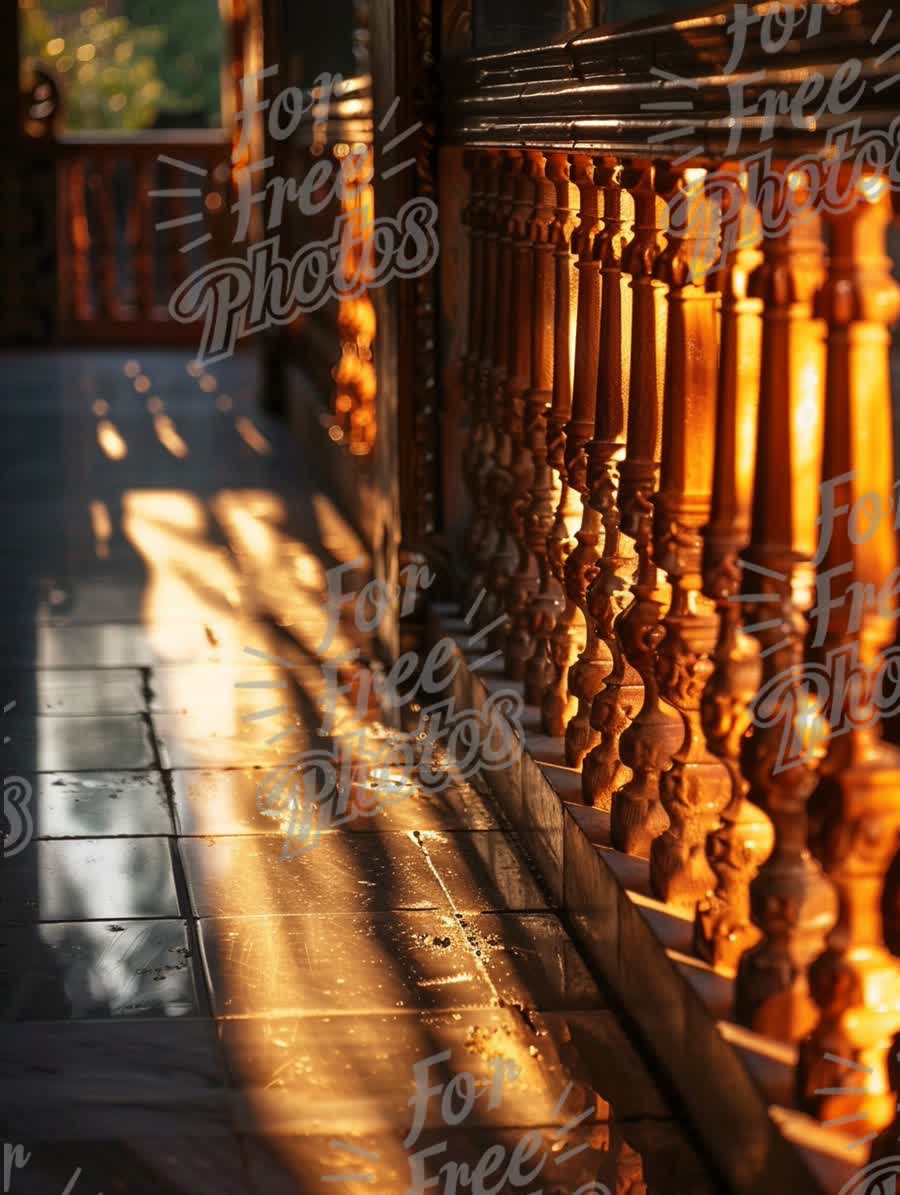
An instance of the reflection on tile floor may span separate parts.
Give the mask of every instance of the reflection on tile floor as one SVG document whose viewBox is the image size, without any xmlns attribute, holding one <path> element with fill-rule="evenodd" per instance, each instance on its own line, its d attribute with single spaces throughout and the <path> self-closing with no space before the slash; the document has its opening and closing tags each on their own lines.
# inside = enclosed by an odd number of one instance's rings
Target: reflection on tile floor
<svg viewBox="0 0 900 1195">
<path fill-rule="evenodd" d="M 272 454 L 256 455 L 234 428 L 239 414 L 265 426 L 254 404 L 253 370 L 240 358 L 213 371 L 235 403 L 228 414 L 216 408 L 178 354 L 142 353 L 140 362 L 190 450 L 183 460 L 166 453 L 118 353 L 9 358 L 0 382 L 13 465 L 0 480 L 0 657 L 6 775 L 19 774 L 31 803 L 8 808 L 0 899 L 0 1123 L 31 1159 L 12 1176 L 11 1195 L 60 1195 L 77 1169 L 76 1195 L 298 1195 L 452 1189 L 454 1166 L 480 1167 L 487 1187 L 569 1195 L 576 1190 L 720 1193 L 581 959 L 545 892 L 487 798 L 463 780 L 438 793 L 414 789 L 323 834 L 315 847 L 284 857 L 285 826 L 259 809 L 258 792 L 274 767 L 321 740 L 325 569 L 363 555 L 357 531 L 315 487 L 316 461 L 278 427 L 267 428 Z M 99 396 L 129 451 L 124 462 L 103 456 L 91 407 Z M 421 1132 L 410 1135 L 416 1100 L 429 1084 L 439 1087 L 423 1105 Z M 351 626 L 339 627 L 332 655 L 354 646 Z M 417 1164 L 435 1185 L 415 1186 Z"/>
<path fill-rule="evenodd" d="M 0 1007 L 3 1021 L 24 1021 L 84 1018 L 153 1016 L 158 1017 L 196 1014 L 199 1010 L 190 961 L 191 951 L 184 921 L 133 921 L 122 924 L 83 921 L 19 927 L 0 927 Z"/>
</svg>

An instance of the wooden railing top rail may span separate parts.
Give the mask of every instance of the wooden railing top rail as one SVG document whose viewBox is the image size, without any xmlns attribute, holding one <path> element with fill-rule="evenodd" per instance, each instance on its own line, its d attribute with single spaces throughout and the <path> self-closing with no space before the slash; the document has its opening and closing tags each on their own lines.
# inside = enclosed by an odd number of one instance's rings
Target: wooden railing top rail
<svg viewBox="0 0 900 1195">
<path fill-rule="evenodd" d="M 741 57 L 732 70 L 734 4 L 721 5 L 666 22 L 650 19 L 614 28 L 600 28 L 528 48 L 456 56 L 444 62 L 445 136 L 456 143 L 498 147 L 523 145 L 672 157 L 695 151 L 697 163 L 718 157 L 741 136 L 740 152 L 758 150 L 764 115 L 741 115 L 739 134 L 734 131 L 734 96 L 742 93 L 742 109 L 749 109 L 769 90 L 795 104 L 795 111 L 809 120 L 782 113 L 772 119 L 772 149 L 793 153 L 822 145 L 828 131 L 858 120 L 860 131 L 887 130 L 900 110 L 900 80 L 894 47 L 900 45 L 900 19 L 874 0 L 857 0 L 834 12 L 824 4 L 811 5 L 816 17 L 798 18 L 796 31 L 776 53 L 766 50 L 759 20 L 750 25 Z M 832 85 L 842 102 L 861 93 L 846 112 L 820 111 Z M 818 95 L 801 91 L 816 70 L 825 81 Z M 754 5 L 754 13 L 763 13 L 771 5 Z"/>
</svg>

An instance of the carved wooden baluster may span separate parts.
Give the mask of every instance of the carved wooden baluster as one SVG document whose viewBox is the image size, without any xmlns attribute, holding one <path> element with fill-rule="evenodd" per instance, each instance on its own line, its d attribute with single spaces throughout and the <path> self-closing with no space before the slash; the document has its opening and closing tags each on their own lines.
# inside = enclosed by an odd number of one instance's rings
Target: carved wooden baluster
<svg viewBox="0 0 900 1195">
<path fill-rule="evenodd" d="M 822 1012 L 817 1027 L 801 1049 L 799 1083 L 808 1108 L 825 1121 L 860 1115 L 843 1128 L 855 1138 L 891 1123 L 897 1106 L 889 1088 L 886 1063 L 893 1036 L 900 1031 L 900 961 L 885 949 L 881 905 L 884 877 L 897 850 L 900 833 L 900 749 L 883 742 L 880 725 L 882 697 L 877 680 L 883 650 L 894 642 L 899 570 L 891 498 L 894 488 L 890 394 L 890 328 L 900 309 L 900 290 L 892 277 L 885 241 L 892 206 L 885 177 L 862 180 L 845 209 L 828 217 L 831 257 L 828 278 L 816 308 L 829 323 L 823 474 L 823 517 L 818 599 L 824 610 L 814 621 L 814 644 L 821 644 L 832 685 L 829 713 L 832 729 L 843 732 L 831 739 L 815 801 L 825 823 L 820 855 L 839 895 L 840 915 L 825 952 L 810 967 L 810 989 Z M 816 1094 L 817 1089 L 861 1088 L 866 1095 Z M 884 692 L 889 706 L 896 705 L 896 681 Z M 828 519 L 831 494 L 836 511 L 857 511 Z M 869 602 L 856 601 L 861 586 L 872 595 Z M 827 1060 L 826 1054 L 849 1060 L 847 1065 Z"/>
<path fill-rule="evenodd" d="M 664 196 L 657 197 L 651 163 L 638 160 L 625 167 L 623 181 L 635 200 L 634 238 L 626 248 L 623 264 L 632 277 L 632 331 L 629 411 L 626 457 L 621 466 L 619 499 L 623 530 L 634 538 L 637 561 L 632 602 L 617 622 L 616 629 L 628 662 L 643 685 L 643 702 L 635 719 L 622 734 L 619 745 L 620 761 L 632 771 L 632 778 L 612 795 L 611 836 L 614 847 L 630 854 L 648 857 L 653 840 L 670 824 L 660 798 L 660 776 L 684 736 L 679 718 L 668 706 L 660 703 L 656 670 L 656 649 L 664 634 L 659 615 L 663 607 L 653 552 L 653 496 L 657 488 L 662 435 L 663 393 L 666 328 L 665 284 L 653 275 L 660 250 L 659 230 L 665 213 Z M 660 183 L 668 186 L 669 176 L 663 175 Z"/>
<path fill-rule="evenodd" d="M 716 300 L 696 274 L 710 259 L 710 242 L 714 236 L 711 207 L 700 185 L 686 191 L 684 175 L 661 168 L 657 172 L 657 187 L 672 207 L 668 245 L 655 264 L 656 275 L 668 284 L 668 323 L 666 357 L 666 396 L 663 420 L 660 489 L 654 498 L 654 554 L 672 585 L 672 601 L 663 623 L 666 632 L 656 652 L 660 693 L 679 713 L 685 733 L 659 785 L 670 826 L 650 847 L 650 886 L 660 899 L 691 905 L 716 885 L 706 856 L 706 837 L 718 824 L 718 815 L 728 801 L 728 772 L 707 748 L 700 717 L 700 698 L 712 672 L 711 653 L 716 641 L 715 608 L 700 595 L 703 542 L 698 531 L 709 518 L 715 438 L 716 368 Z M 686 199 L 688 213 L 678 204 Z M 679 212 L 686 225 L 679 228 Z"/>
<path fill-rule="evenodd" d="M 116 321 L 120 315 L 118 296 L 117 257 L 117 223 L 115 205 L 115 160 L 104 155 L 96 161 L 90 175 L 90 184 L 94 193 L 93 210 L 95 218 L 93 239 L 96 253 L 96 278 L 97 318 L 106 321 Z"/>
<path fill-rule="evenodd" d="M 155 260 L 153 242 L 153 216 L 150 193 L 155 188 L 156 176 L 156 160 L 149 157 L 140 160 L 135 169 L 131 217 L 133 222 L 132 239 L 134 258 L 135 307 L 139 318 L 148 321 L 153 318 L 155 303 Z"/>
<path fill-rule="evenodd" d="M 572 159 L 573 178 L 579 190 L 579 223 L 573 235 L 579 274 L 572 416 L 566 428 L 566 469 L 569 482 L 584 498 L 582 524 L 576 536 L 576 544 L 565 564 L 566 592 L 585 618 L 586 632 L 585 646 L 569 673 L 569 691 L 578 701 L 578 709 L 566 727 L 565 756 L 568 766 L 579 767 L 587 753 L 596 743 L 596 734 L 590 724 L 590 711 L 594 693 L 590 686 L 597 652 L 596 632 L 587 616 L 587 590 L 596 570 L 602 526 L 600 516 L 587 502 L 588 493 L 586 445 L 593 436 L 596 406 L 599 351 L 600 297 L 600 263 L 593 251 L 600 213 L 599 190 L 594 180 L 594 162 L 586 155 L 574 155 Z"/>
<path fill-rule="evenodd" d="M 516 178 L 514 203 L 511 217 L 513 228 L 512 318 L 510 353 L 511 366 L 507 389 L 507 397 L 510 440 L 510 497 L 505 507 L 498 508 L 506 522 L 513 560 L 506 584 L 506 622 L 497 628 L 492 644 L 504 651 L 506 672 L 513 680 L 524 681 L 526 663 L 533 649 L 530 633 L 530 600 L 538 587 L 537 565 L 530 552 L 525 527 L 525 514 L 530 502 L 536 460 L 526 437 L 527 417 L 527 396 L 531 393 L 534 337 L 533 319 L 536 297 L 534 273 L 535 261 L 532 227 L 535 210 L 537 155 L 528 151 L 522 158 L 521 169 Z M 511 634 L 518 625 L 519 631 L 511 641 Z"/>
<path fill-rule="evenodd" d="M 805 612 L 811 604 L 820 472 L 825 370 L 824 325 L 813 315 L 813 299 L 823 280 L 824 255 L 818 217 L 813 214 L 763 238 L 764 261 L 751 278 L 751 294 L 764 298 L 762 369 L 751 538 L 745 571 L 753 596 L 751 629 L 762 645 L 763 684 L 749 738 L 744 741 L 743 768 L 750 785 L 750 798 L 769 814 L 775 829 L 775 849 L 751 885 L 751 913 L 764 938 L 741 958 L 736 983 L 737 1018 L 756 1030 L 789 1041 L 801 1040 L 819 1019 L 808 988 L 807 967 L 820 953 L 838 912 L 834 889 L 807 848 L 807 801 L 815 785 L 824 725 L 801 689 Z M 801 759 L 785 766 L 781 757 L 786 739 L 796 735 L 807 747 Z"/>
<path fill-rule="evenodd" d="M 602 519 L 605 545 L 588 593 L 587 609 L 598 641 L 597 666 L 592 679 L 591 725 L 599 740 L 582 762 L 582 792 L 585 803 L 609 810 L 613 791 L 631 776 L 619 763 L 619 738 L 631 718 L 621 719 L 616 700 L 623 694 L 614 681 L 623 675 L 624 659 L 614 624 L 629 597 L 626 575 L 634 572 L 633 543 L 621 535 L 618 500 L 619 468 L 625 454 L 631 349 L 632 290 L 623 284 L 622 258 L 633 220 L 633 200 L 621 183 L 622 168 L 609 159 L 595 170 L 595 179 L 603 182 L 604 224 L 595 242 L 595 252 L 600 259 L 602 292 L 597 406 L 594 438 L 588 448 L 590 504 Z M 613 676 L 614 685 L 607 690 L 606 683 Z"/>
<path fill-rule="evenodd" d="M 742 953 L 757 942 L 759 933 L 750 920 L 749 884 L 773 848 L 773 829 L 767 816 L 746 798 L 748 787 L 740 768 L 740 745 L 752 721 L 750 704 L 759 687 L 761 671 L 758 643 L 741 629 L 742 609 L 736 598 L 741 590 L 741 573 L 738 557 L 749 541 L 761 362 L 762 299 L 748 295 L 749 277 L 762 261 L 759 245 L 762 235 L 758 214 L 742 192 L 739 173 L 726 168 L 718 173 L 726 182 L 720 197 L 723 217 L 721 263 L 711 281 L 722 300 L 715 462 L 711 521 L 704 530 L 704 591 L 717 605 L 720 635 L 713 655 L 714 671 L 703 695 L 702 713 L 709 749 L 721 759 L 729 771 L 731 798 L 722 815 L 722 826 L 711 836 L 706 847 L 717 879 L 715 893 L 698 907 L 695 925 L 695 949 L 707 961 L 735 968 Z"/>
<path fill-rule="evenodd" d="M 577 701 L 568 693 L 568 672 L 583 644 L 582 616 L 565 588 L 565 563 L 574 545 L 574 537 L 582 518 L 582 499 L 577 490 L 569 484 L 565 461 L 565 429 L 571 416 L 573 352 L 572 316 L 577 310 L 578 273 L 573 267 L 572 236 L 578 191 L 570 181 L 570 165 L 566 155 L 552 154 L 548 170 L 556 186 L 556 205 L 553 229 L 555 268 L 554 308 L 553 393 L 548 423 L 548 452 L 551 465 L 558 474 L 561 488 L 548 543 L 548 558 L 552 579 L 551 599 L 554 618 L 548 645 L 551 670 L 549 684 L 541 704 L 541 723 L 546 734 L 564 736 L 568 722 L 577 709 Z"/>
<path fill-rule="evenodd" d="M 469 410 L 469 430 L 463 457 L 463 472 L 470 498 L 472 513 L 467 539 L 467 558 L 474 561 L 478 545 L 472 540 L 481 503 L 479 492 L 481 455 L 484 440 L 485 420 L 478 384 L 478 373 L 483 351 L 482 338 L 484 324 L 485 254 L 485 155 L 476 150 L 465 154 L 465 164 L 470 177 L 469 200 L 463 214 L 463 222 L 468 231 L 470 250 L 467 350 L 463 362 L 463 379 L 464 391 Z"/>
<path fill-rule="evenodd" d="M 542 153 L 529 154 L 534 187 L 534 209 L 529 231 L 532 241 L 533 303 L 530 321 L 531 353 L 531 386 L 526 395 L 526 437 L 533 463 L 530 498 L 525 517 L 525 535 L 528 548 L 535 563 L 537 575 L 519 621 L 514 625 L 509 644 L 510 654 L 524 661 L 525 699 L 528 704 L 539 706 L 550 681 L 548 643 L 559 601 L 558 594 L 547 599 L 552 581 L 548 556 L 548 538 L 553 526 L 557 492 L 548 453 L 548 418 L 552 396 L 554 356 L 554 306 L 555 266 L 552 234 L 555 211 L 556 189 L 553 179 L 547 175 L 548 160 Z"/>
<path fill-rule="evenodd" d="M 512 313 L 509 298 L 512 293 L 514 249 L 513 211 L 517 178 L 522 169 L 522 155 L 516 151 L 505 151 L 503 155 L 497 208 L 498 230 L 498 252 L 495 330 L 492 368 L 488 383 L 490 422 L 493 429 L 492 450 L 486 481 L 486 518 L 488 526 L 485 579 L 486 597 L 479 611 L 482 625 L 495 625 L 490 641 L 494 649 L 502 648 L 506 626 L 505 607 L 509 578 L 516 564 L 515 547 L 509 533 L 506 519 L 497 515 L 508 509 L 513 483 L 511 471 L 513 452 L 508 385 L 514 368 L 512 355 L 514 347 Z"/>
<path fill-rule="evenodd" d="M 496 428 L 493 418 L 494 406 L 492 386 L 497 342 L 497 304 L 501 223 L 500 206 L 500 154 L 488 154 L 483 160 L 485 173 L 483 234 L 484 250 L 483 320 L 479 342 L 479 358 L 475 383 L 477 390 L 476 403 L 481 416 L 481 433 L 478 438 L 479 450 L 474 462 L 476 506 L 471 539 L 475 564 L 469 598 L 474 602 L 483 591 L 491 541 L 491 517 L 488 482 L 497 448 Z"/>
<path fill-rule="evenodd" d="M 660 491 L 655 497 L 654 549 L 657 565 L 665 571 L 672 586 L 671 606 L 664 619 L 665 635 L 657 650 L 660 693 L 680 714 L 685 735 L 661 781 L 660 792 L 671 825 L 651 844 L 650 875 L 653 893 L 662 900 L 691 905 L 715 889 L 716 878 L 706 856 L 706 843 L 731 795 L 727 769 L 707 748 L 701 721 L 701 696 L 713 669 L 711 657 L 718 636 L 714 605 L 702 595 L 702 540 L 699 532 L 709 519 L 712 489 L 717 382 L 717 299 L 703 283 L 703 271 L 713 263 L 716 247 L 713 208 L 700 182 L 682 191 L 685 180 L 677 176 L 669 205 L 673 223 L 666 248 L 656 263 L 657 274 L 670 286 Z"/>
<path fill-rule="evenodd" d="M 86 321 L 92 318 L 91 287 L 91 236 L 87 205 L 86 190 L 88 171 L 84 157 L 77 157 L 67 161 L 65 174 L 70 262 L 70 271 L 72 283 L 72 315 L 77 322 Z"/>
</svg>

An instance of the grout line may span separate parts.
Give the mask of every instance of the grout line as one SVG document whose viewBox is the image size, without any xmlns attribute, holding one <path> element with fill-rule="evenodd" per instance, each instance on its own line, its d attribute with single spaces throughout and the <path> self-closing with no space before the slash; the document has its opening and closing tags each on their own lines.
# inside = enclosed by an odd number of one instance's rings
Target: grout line
<svg viewBox="0 0 900 1195">
<path fill-rule="evenodd" d="M 147 728 L 156 768 L 162 778 L 171 824 L 171 833 L 167 836 L 179 915 L 185 923 L 186 934 L 191 952 L 192 973 L 197 994 L 198 1012 L 208 1019 L 213 1020 L 211 995 L 203 966 L 197 920 L 193 913 L 186 873 L 178 846 L 178 825 L 176 816 L 172 770 L 164 766 L 161 749 L 153 721 L 151 706 L 153 695 L 150 667 L 142 667 L 142 690 L 146 707 L 141 716 Z M 219 1050 L 223 1067 L 225 1060 L 219 1042 Z"/>
<path fill-rule="evenodd" d="M 459 910 L 432 859 L 419 831 L 409 831 L 410 837 L 416 842 L 444 895 L 475 966 L 482 975 L 499 1007 L 503 1009 L 506 1005 L 488 971 L 480 949 L 480 944 L 474 936 L 474 932 L 470 933 L 468 924 L 465 919 L 465 914 Z"/>
</svg>

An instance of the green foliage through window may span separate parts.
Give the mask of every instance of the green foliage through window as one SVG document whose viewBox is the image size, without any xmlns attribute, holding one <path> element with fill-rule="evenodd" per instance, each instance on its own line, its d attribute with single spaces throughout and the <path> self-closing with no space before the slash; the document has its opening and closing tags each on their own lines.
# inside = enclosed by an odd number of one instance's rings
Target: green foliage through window
<svg viewBox="0 0 900 1195">
<path fill-rule="evenodd" d="M 63 98 L 63 124 L 70 129 L 136 129 L 169 124 L 216 127 L 220 122 L 220 83 L 222 31 L 216 0 L 100 0 L 89 8 L 80 0 L 20 0 L 23 60 L 39 60 L 57 73 Z"/>
</svg>

